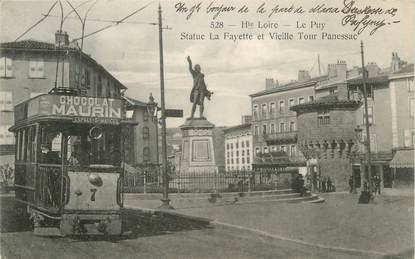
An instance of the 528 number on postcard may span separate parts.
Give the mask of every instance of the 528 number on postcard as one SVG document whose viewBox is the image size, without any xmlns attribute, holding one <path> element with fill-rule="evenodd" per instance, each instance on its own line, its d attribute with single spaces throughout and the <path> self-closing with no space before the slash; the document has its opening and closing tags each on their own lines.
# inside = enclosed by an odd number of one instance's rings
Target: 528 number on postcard
<svg viewBox="0 0 415 259">
<path fill-rule="evenodd" d="M 210 28 L 215 29 L 219 29 L 224 27 L 224 26 L 223 22 L 219 21 L 212 21 L 210 24 Z"/>
</svg>

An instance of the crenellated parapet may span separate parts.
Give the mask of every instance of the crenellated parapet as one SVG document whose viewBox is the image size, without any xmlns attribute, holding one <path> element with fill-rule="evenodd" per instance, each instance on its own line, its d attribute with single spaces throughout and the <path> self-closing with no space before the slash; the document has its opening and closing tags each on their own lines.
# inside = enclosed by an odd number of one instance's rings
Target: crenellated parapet
<svg viewBox="0 0 415 259">
<path fill-rule="evenodd" d="M 345 140 L 341 139 L 331 140 L 323 139 L 320 141 L 316 140 L 312 141 L 308 141 L 298 142 L 298 147 L 299 149 L 307 159 L 349 159 L 355 157 L 358 150 L 358 146 L 356 142 L 352 140 Z"/>
</svg>

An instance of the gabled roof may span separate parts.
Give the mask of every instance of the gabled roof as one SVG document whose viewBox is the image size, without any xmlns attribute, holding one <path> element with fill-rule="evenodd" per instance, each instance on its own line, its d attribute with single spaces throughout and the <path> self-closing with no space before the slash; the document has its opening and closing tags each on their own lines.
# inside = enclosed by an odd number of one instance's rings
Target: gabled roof
<svg viewBox="0 0 415 259">
<path fill-rule="evenodd" d="M 296 89 L 302 88 L 314 85 L 319 82 L 325 80 L 329 77 L 326 75 L 317 77 L 304 81 L 299 81 L 291 82 L 287 84 L 281 85 L 274 88 L 264 90 L 250 95 L 252 97 L 256 97 L 273 93 L 286 91 Z"/>
<path fill-rule="evenodd" d="M 59 51 L 54 43 L 46 42 L 30 39 L 27 40 L 24 40 L 12 42 L 6 42 L 0 43 L 0 50 L 11 50 L 32 51 Z M 89 55 L 83 52 L 82 53 L 82 58 L 91 62 L 96 66 L 102 70 L 112 79 L 118 83 L 117 86 L 121 89 L 127 89 L 127 87 L 125 86 L 94 59 Z M 75 47 L 70 45 L 70 46 L 60 48 L 61 52 L 63 48 L 63 50 L 73 52 L 77 52 L 79 56 L 79 49 Z"/>
</svg>

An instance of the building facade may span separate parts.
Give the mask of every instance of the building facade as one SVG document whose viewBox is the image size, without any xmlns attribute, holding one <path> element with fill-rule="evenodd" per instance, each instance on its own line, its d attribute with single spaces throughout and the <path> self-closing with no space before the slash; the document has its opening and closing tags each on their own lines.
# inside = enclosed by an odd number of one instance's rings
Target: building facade
<svg viewBox="0 0 415 259">
<path fill-rule="evenodd" d="M 317 186 L 319 180 L 330 177 L 339 189 L 349 188 L 348 179 L 352 176 L 355 187 L 360 188 L 368 178 L 366 141 L 370 141 L 371 151 L 371 167 L 372 177 L 376 175 L 381 177 L 383 187 L 392 187 L 395 181 L 413 184 L 413 175 L 403 171 L 407 170 L 401 169 L 396 172 L 390 164 L 396 156 L 407 157 L 409 155 L 399 155 L 401 149 L 413 151 L 413 142 L 414 122 L 411 113 L 413 109 L 413 66 L 400 61 L 396 53 L 393 53 L 391 67 L 382 70 L 374 63 L 369 63 L 366 67 L 366 87 L 368 107 L 368 118 L 370 137 L 366 136 L 365 130 L 366 126 L 363 99 L 363 82 L 361 69 L 346 70 L 345 63 L 341 61 L 334 65 L 329 65 L 329 74 L 327 79 L 316 84 L 315 91 L 318 98 L 314 101 L 294 106 L 292 110 L 297 112 L 298 125 L 299 129 L 298 138 L 299 148 L 309 161 L 314 161 L 319 170 L 313 177 L 313 181 Z M 406 166 L 415 164 L 411 161 L 400 161 Z M 399 171 L 403 172 L 399 177 Z M 335 70 L 340 68 L 340 72 Z"/>
<path fill-rule="evenodd" d="M 131 128 L 131 133 L 129 137 L 129 147 L 127 152 L 128 161 L 133 167 L 145 170 L 149 170 L 158 167 L 159 163 L 158 136 L 158 118 L 152 114 L 149 108 L 150 101 L 147 103 L 137 100 L 133 98 L 124 96 L 124 100 L 126 100 L 126 106 L 128 117 L 139 124 Z"/>
<path fill-rule="evenodd" d="M 253 160 L 253 148 L 251 125 L 250 123 L 247 123 L 228 128 L 224 130 L 225 136 L 225 165 L 226 171 L 238 171 L 251 170 L 252 166 L 251 164 Z"/>
<path fill-rule="evenodd" d="M 251 95 L 253 116 L 252 130 L 254 149 L 254 166 L 279 168 L 296 166 L 300 169 L 307 163 L 307 172 L 313 187 L 320 188 L 322 180 L 329 177 L 336 187 L 342 189 L 348 188 L 348 180 L 352 175 L 355 187 L 362 187 L 368 176 L 365 140 L 371 143 L 372 174 L 380 176 L 383 187 L 392 187 L 398 183 L 413 184 L 413 174 L 407 172 L 413 169 L 414 160 L 408 158 L 413 154 L 414 138 L 414 66 L 400 60 L 397 53 L 393 53 L 390 67 L 382 69 L 372 62 L 365 65 L 370 137 L 365 137 L 365 115 L 363 101 L 363 90 L 362 69 L 358 67 L 348 69 L 345 61 L 339 61 L 335 64 L 328 64 L 327 75 L 311 79 L 306 71 L 299 71 L 298 80 L 281 86 L 272 79 L 266 79 L 266 90 Z M 285 153 L 287 157 L 277 157 Z"/>
<path fill-rule="evenodd" d="M 394 160 L 399 158 L 401 154 L 409 151 L 413 153 L 415 133 L 414 126 L 414 66 L 400 60 L 397 53 L 392 53 L 392 57 L 391 66 L 383 71 L 377 69 L 370 75 L 372 70 L 368 69 L 369 75 L 367 80 L 368 108 L 372 165 L 371 170 L 373 175 L 378 175 L 382 180 L 382 186 L 386 188 L 403 185 L 413 185 L 413 158 L 408 161 L 399 161 L 404 164 L 399 168 Z M 368 168 L 365 157 L 361 156 L 355 159 L 353 168 L 354 174 L 362 175 L 363 179 L 367 177 Z M 357 88 L 361 88 L 363 83 L 361 78 L 348 80 L 348 85 L 349 91 L 356 91 Z M 356 118 L 359 129 L 363 129 L 365 126 L 363 106 L 357 112 Z M 368 140 L 363 130 L 360 136 L 361 142 Z M 365 146 L 361 145 L 361 153 L 365 152 Z M 412 167 L 406 166 L 412 164 Z"/>
<path fill-rule="evenodd" d="M 266 79 L 266 90 L 251 95 L 252 111 L 252 130 L 253 142 L 254 160 L 253 164 L 257 167 L 266 166 L 273 166 L 273 162 L 266 164 L 262 158 L 263 154 L 285 154 L 290 161 L 283 166 L 301 167 L 305 165 L 305 158 L 299 151 L 297 143 L 298 133 L 298 129 L 296 113 L 289 108 L 295 105 L 315 100 L 315 94 L 314 87 L 320 78 L 310 78 L 308 72 L 304 71 L 299 71 L 298 81 L 292 82 L 281 86 L 272 79 Z M 275 162 L 274 166 L 278 166 L 278 162 Z"/>
</svg>

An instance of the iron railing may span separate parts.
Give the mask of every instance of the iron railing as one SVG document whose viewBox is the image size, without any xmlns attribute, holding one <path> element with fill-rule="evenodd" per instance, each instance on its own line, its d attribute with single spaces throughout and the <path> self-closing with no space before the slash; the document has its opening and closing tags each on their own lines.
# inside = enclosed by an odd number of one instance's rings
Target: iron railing
<svg viewBox="0 0 415 259">
<path fill-rule="evenodd" d="M 169 193 L 175 193 L 222 192 L 240 192 L 261 191 L 283 189 L 291 188 L 292 176 L 292 172 L 279 171 L 273 170 L 263 170 L 261 171 L 251 171 L 213 172 L 192 172 L 184 174 L 180 174 L 170 177 L 169 182 Z M 162 192 L 162 177 L 141 175 L 130 175 L 124 177 L 124 191 L 138 193 L 158 193 Z"/>
</svg>

